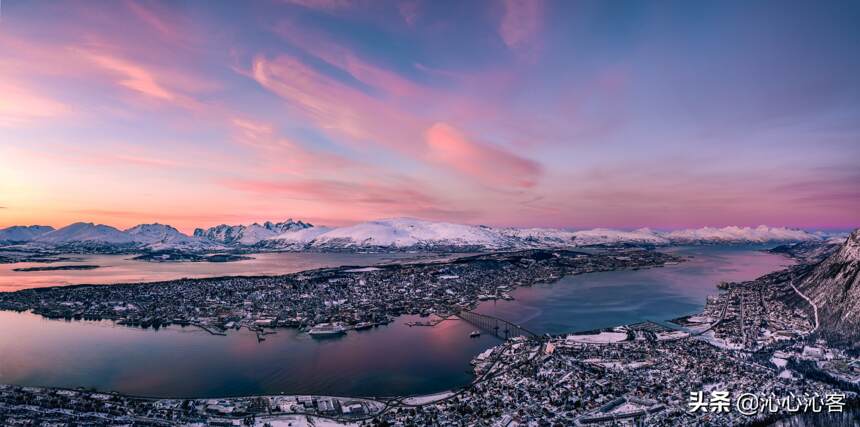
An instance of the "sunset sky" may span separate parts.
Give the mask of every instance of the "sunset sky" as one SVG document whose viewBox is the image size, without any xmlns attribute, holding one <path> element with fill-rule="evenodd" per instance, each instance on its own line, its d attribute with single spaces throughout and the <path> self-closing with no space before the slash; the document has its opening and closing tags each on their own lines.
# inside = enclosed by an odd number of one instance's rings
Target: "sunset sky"
<svg viewBox="0 0 860 427">
<path fill-rule="evenodd" d="M 374 1 L 319 0 L 243 1 L 89 1 L 71 2 L 3 0 L 0 21 L 0 227 L 18 224 L 64 225 L 80 220 L 124 227 L 155 220 L 189 231 L 198 226 L 293 218 L 329 225 L 400 216 L 476 224 L 520 226 L 658 228 L 764 224 L 810 228 L 850 228 L 860 224 L 860 2 L 600 1 Z"/>
</svg>

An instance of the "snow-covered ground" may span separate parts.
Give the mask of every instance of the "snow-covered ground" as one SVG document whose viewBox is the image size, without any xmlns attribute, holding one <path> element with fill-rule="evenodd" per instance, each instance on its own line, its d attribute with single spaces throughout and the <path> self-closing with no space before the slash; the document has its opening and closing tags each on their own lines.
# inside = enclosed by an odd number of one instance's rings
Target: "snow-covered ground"
<svg viewBox="0 0 860 427">
<path fill-rule="evenodd" d="M 773 357 L 769 360 L 775 365 L 780 368 L 786 367 L 788 362 L 786 359 L 775 357 Z"/>
<path fill-rule="evenodd" d="M 431 403 L 439 401 L 445 399 L 454 395 L 454 391 L 447 391 L 443 392 L 429 395 L 417 396 L 410 397 L 403 399 L 403 403 L 409 405 L 422 405 Z"/>
<path fill-rule="evenodd" d="M 711 344 L 719 348 L 730 350 L 740 350 L 744 347 L 740 344 L 725 340 L 726 339 L 717 338 L 713 330 L 708 331 L 696 336 L 696 338 L 702 340 Z"/>
<path fill-rule="evenodd" d="M 623 341 L 627 338 L 627 334 L 622 332 L 601 332 L 597 334 L 585 335 L 567 335 L 566 341 L 570 343 L 590 343 L 594 344 L 613 343 Z"/>
</svg>

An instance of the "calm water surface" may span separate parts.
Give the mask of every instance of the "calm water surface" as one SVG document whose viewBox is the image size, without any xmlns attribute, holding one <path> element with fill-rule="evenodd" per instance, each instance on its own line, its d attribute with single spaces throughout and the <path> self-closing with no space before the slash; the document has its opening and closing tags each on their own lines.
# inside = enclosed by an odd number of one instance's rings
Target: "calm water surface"
<svg viewBox="0 0 860 427">
<path fill-rule="evenodd" d="M 559 334 L 572 331 L 581 331 L 634 323 L 649 320 L 662 321 L 697 312 L 703 308 L 706 296 L 718 292 L 716 285 L 721 281 L 734 281 L 749 280 L 791 264 L 791 260 L 782 256 L 761 252 L 766 246 L 751 245 L 747 246 L 704 246 L 671 248 L 665 251 L 688 259 L 683 263 L 657 268 L 593 273 L 566 277 L 554 284 L 515 289 L 511 294 L 515 301 L 489 301 L 481 304 L 476 311 L 496 316 L 521 325 L 537 333 Z"/>
<path fill-rule="evenodd" d="M 193 328 L 172 327 L 157 331 L 115 326 L 109 322 L 70 322 L 44 319 L 28 313 L 0 312 L 0 383 L 69 387 L 86 386 L 138 395 L 200 397 L 279 393 L 379 396 L 430 393 L 467 384 L 472 378 L 468 362 L 479 352 L 500 342 L 486 335 L 473 340 L 467 336 L 474 327 L 462 321 L 446 321 L 434 328 L 405 326 L 413 317 L 401 317 L 390 325 L 363 332 L 351 332 L 342 338 L 317 340 L 293 330 L 281 330 L 258 344 L 255 335 L 243 330 L 221 338 Z M 565 278 L 557 283 L 514 290 L 515 301 L 485 302 L 477 310 L 517 322 L 537 332 L 558 333 L 598 328 L 652 319 L 663 320 L 695 312 L 702 307 L 706 295 L 715 293 L 718 281 L 751 279 L 790 263 L 786 258 L 757 251 L 762 247 L 699 247 L 671 249 L 674 254 L 695 257 L 679 265 L 661 268 L 588 274 Z M 205 268 L 220 268 L 221 264 L 200 264 Z M 61 277 L 70 272 L 52 272 Z"/>
<path fill-rule="evenodd" d="M 90 322 L 49 320 L 27 313 L 0 312 L 0 383 L 69 387 L 86 386 L 138 395 L 168 397 L 231 396 L 278 393 L 380 396 L 436 392 L 453 386 L 467 384 L 472 378 L 469 362 L 474 355 L 500 341 L 492 337 L 468 338 L 474 327 L 459 320 L 444 321 L 435 327 L 408 327 L 405 323 L 418 317 L 403 316 L 391 324 L 365 331 L 354 331 L 341 338 L 316 339 L 291 329 L 283 329 L 259 342 L 254 334 L 246 330 L 232 331 L 226 336 L 213 336 L 197 328 L 171 327 L 157 331 L 117 326 L 110 322 Z"/>
<path fill-rule="evenodd" d="M 76 284 L 101 284 L 147 282 L 178 279 L 234 275 L 270 275 L 285 274 L 312 269 L 348 265 L 370 265 L 402 259 L 420 258 L 432 256 L 427 254 L 402 253 L 396 254 L 317 253 L 264 253 L 249 255 L 253 259 L 230 262 L 149 262 L 132 260 L 133 255 L 63 255 L 71 260 L 53 263 L 36 263 L 28 262 L 0 264 L 0 291 L 12 291 L 29 288 Z M 64 266 L 65 265 L 96 265 L 101 268 L 90 270 L 68 270 L 15 272 L 18 268 Z"/>
</svg>

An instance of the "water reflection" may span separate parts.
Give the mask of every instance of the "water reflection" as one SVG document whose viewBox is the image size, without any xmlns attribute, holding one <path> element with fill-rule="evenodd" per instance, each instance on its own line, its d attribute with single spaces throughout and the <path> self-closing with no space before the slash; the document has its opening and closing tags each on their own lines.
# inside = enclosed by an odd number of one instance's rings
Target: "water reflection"
<svg viewBox="0 0 860 427">
<path fill-rule="evenodd" d="M 366 396 L 430 393 L 465 384 L 471 380 L 469 361 L 473 355 L 499 342 L 496 338 L 485 336 L 475 339 L 468 336 L 473 327 L 459 320 L 444 321 L 435 327 L 408 327 L 405 322 L 418 320 L 412 316 L 401 317 L 390 325 L 348 334 L 339 339 L 317 340 L 294 330 L 280 330 L 259 344 L 254 334 L 244 330 L 232 332 L 225 337 L 216 337 L 195 328 L 171 327 L 157 331 L 115 326 L 110 322 L 70 322 L 49 320 L 27 313 L 0 312 L 0 383 L 70 387 L 82 386 L 146 396 L 222 396 L 285 392 Z"/>
<path fill-rule="evenodd" d="M 766 246 L 752 245 L 748 246 L 712 246 L 671 248 L 666 251 L 684 257 L 693 257 L 686 262 L 661 268 L 594 273 L 567 277 L 554 284 L 517 289 L 511 293 L 516 301 L 489 301 L 481 304 L 476 311 L 506 319 L 539 333 L 559 334 L 576 330 L 588 330 L 652 320 L 666 320 L 700 311 L 708 295 L 717 292 L 715 285 L 722 281 L 750 280 L 792 263 L 788 258 L 760 251 Z"/>
<path fill-rule="evenodd" d="M 435 327 L 409 327 L 404 323 L 420 319 L 412 316 L 399 317 L 393 324 L 365 331 L 353 331 L 339 339 L 317 340 L 293 330 L 282 330 L 258 344 L 255 334 L 242 330 L 219 338 L 197 329 L 172 327 L 156 331 L 115 326 L 110 322 L 70 322 L 46 320 L 28 313 L 0 312 L 0 383 L 69 387 L 86 386 L 138 395 L 200 397 L 279 393 L 379 396 L 430 393 L 467 384 L 471 379 L 470 359 L 499 341 L 486 333 L 478 338 L 468 338 L 474 327 L 460 320 L 446 321 Z M 537 332 L 558 333 L 619 325 L 648 319 L 663 320 L 698 311 L 719 281 L 751 279 L 790 263 L 786 258 L 757 251 L 758 247 L 736 248 L 702 247 L 671 249 L 680 256 L 695 256 L 689 262 L 663 268 L 597 273 L 568 277 L 555 284 L 516 289 L 512 294 L 517 300 L 482 303 L 478 311 L 505 318 Z"/>
<path fill-rule="evenodd" d="M 425 258 L 431 255 L 409 253 L 391 254 L 314 253 L 263 253 L 250 255 L 253 259 L 222 263 L 204 262 L 149 262 L 132 260 L 133 255 L 63 255 L 71 260 L 54 263 L 20 263 L 0 264 L 0 291 L 12 291 L 29 288 L 75 284 L 99 284 L 144 282 L 231 275 L 267 275 L 286 274 L 310 269 L 348 265 L 370 265 L 402 259 Z M 31 271 L 14 271 L 14 269 L 51 266 L 57 265 L 97 265 L 101 267 L 91 270 Z"/>
</svg>

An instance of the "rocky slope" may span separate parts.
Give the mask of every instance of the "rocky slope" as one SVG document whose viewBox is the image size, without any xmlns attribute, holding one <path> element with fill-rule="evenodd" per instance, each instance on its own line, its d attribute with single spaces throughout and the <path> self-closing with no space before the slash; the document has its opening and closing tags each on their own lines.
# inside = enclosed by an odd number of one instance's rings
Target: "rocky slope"
<svg viewBox="0 0 860 427">
<path fill-rule="evenodd" d="M 313 225 L 305 222 L 288 219 L 287 221 L 276 223 L 268 221 L 262 224 L 255 223 L 248 225 L 230 225 L 222 224 L 205 230 L 200 228 L 195 229 L 193 236 L 228 245 L 236 245 L 247 246 L 254 245 L 263 240 L 275 237 L 286 232 L 300 230 L 313 227 Z"/>
<path fill-rule="evenodd" d="M 797 287 L 818 306 L 820 324 L 819 331 L 824 337 L 849 343 L 856 347 L 860 345 L 860 228 L 850 235 L 840 249 L 815 266 L 809 273 L 797 279 Z"/>
</svg>

